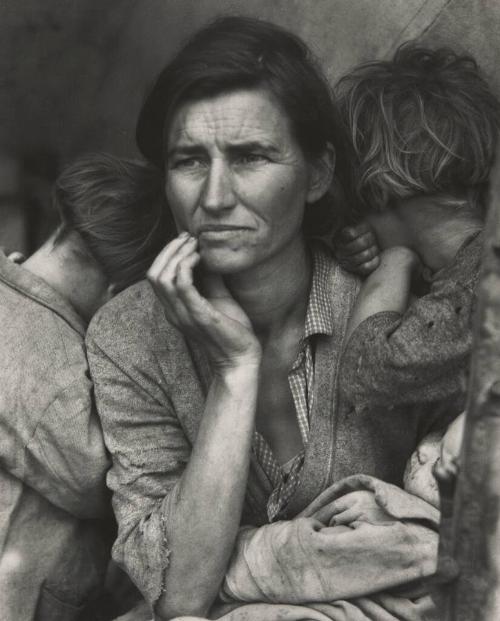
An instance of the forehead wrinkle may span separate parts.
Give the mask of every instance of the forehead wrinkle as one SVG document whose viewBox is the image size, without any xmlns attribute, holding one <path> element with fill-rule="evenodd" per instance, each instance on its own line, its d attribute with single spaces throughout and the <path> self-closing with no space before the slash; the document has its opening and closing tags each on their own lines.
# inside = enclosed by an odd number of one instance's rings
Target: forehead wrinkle
<svg viewBox="0 0 500 621">
<path fill-rule="evenodd" d="M 202 146 L 213 141 L 217 144 L 218 148 L 246 143 L 262 142 L 263 145 L 278 146 L 283 142 L 282 135 L 289 128 L 284 126 L 280 114 L 274 118 L 265 113 L 268 106 L 264 105 L 256 106 L 240 105 L 236 103 L 232 106 L 218 107 L 214 101 L 195 103 L 181 110 L 179 116 L 175 119 L 171 129 L 169 142 L 179 147 L 198 144 Z"/>
</svg>

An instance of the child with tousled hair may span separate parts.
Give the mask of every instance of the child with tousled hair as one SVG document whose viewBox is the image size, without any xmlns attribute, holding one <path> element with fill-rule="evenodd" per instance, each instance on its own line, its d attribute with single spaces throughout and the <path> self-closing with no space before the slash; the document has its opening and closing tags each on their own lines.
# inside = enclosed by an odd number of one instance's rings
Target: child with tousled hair
<svg viewBox="0 0 500 621">
<path fill-rule="evenodd" d="M 482 76 L 474 59 L 443 48 L 434 51 L 406 43 L 397 50 L 393 60 L 362 64 L 341 79 L 336 88 L 344 120 L 349 129 L 355 156 L 354 170 L 358 214 L 363 222 L 342 230 L 337 238 L 336 256 L 347 269 L 368 275 L 363 283 L 351 319 L 340 373 L 363 399 L 387 408 L 398 401 L 432 401 L 439 396 L 427 386 L 456 368 L 462 387 L 462 398 L 457 400 L 457 410 L 448 412 L 452 420 L 465 405 L 466 378 L 459 374 L 471 352 L 474 294 L 480 268 L 487 182 L 494 156 L 500 121 L 500 104 Z M 439 500 L 431 469 L 439 457 L 444 430 L 439 430 L 424 440 L 409 464 L 405 478 L 405 487 L 436 505 Z M 445 437 L 443 453 L 448 465 L 460 447 L 461 423 L 459 419 Z"/>
<path fill-rule="evenodd" d="M 59 214 L 61 223 L 55 235 L 54 243 L 58 246 L 69 234 L 77 234 L 80 239 L 83 253 L 98 263 L 109 283 L 113 284 L 113 293 L 117 293 L 145 277 L 146 272 L 163 246 L 173 235 L 174 223 L 165 202 L 163 188 L 163 178 L 157 168 L 142 161 L 121 158 L 105 153 L 90 153 L 80 157 L 65 168 L 55 182 L 53 192 L 54 204 Z"/>
<path fill-rule="evenodd" d="M 119 159 L 107 154 L 84 155 L 63 170 L 54 185 L 54 204 L 60 214 L 60 226 L 27 260 L 0 254 L 0 349 L 7 364 L 0 365 L 0 435 L 1 543 L 0 555 L 0 605 L 2 621 L 45 619 L 68 621 L 78 618 L 95 619 L 119 615 L 138 595 L 126 579 L 114 569 L 106 576 L 115 526 L 105 479 L 110 464 L 95 406 L 84 342 L 89 319 L 113 294 L 143 278 L 152 261 L 174 231 L 164 197 L 161 171 L 144 162 Z M 121 590 L 118 600 L 107 588 L 113 584 Z"/>
</svg>

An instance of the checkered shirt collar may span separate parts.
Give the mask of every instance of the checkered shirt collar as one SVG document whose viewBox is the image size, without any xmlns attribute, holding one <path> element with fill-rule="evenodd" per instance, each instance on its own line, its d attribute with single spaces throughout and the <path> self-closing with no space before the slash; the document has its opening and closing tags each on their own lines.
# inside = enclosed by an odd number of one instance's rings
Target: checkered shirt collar
<svg viewBox="0 0 500 621">
<path fill-rule="evenodd" d="M 307 338 L 315 334 L 322 334 L 333 335 L 334 331 L 334 324 L 333 309 L 331 304 L 330 279 L 331 270 L 334 269 L 334 264 L 331 258 L 321 248 L 315 247 L 312 252 L 313 258 L 313 271 L 311 287 L 306 315 L 304 337 Z"/>
</svg>

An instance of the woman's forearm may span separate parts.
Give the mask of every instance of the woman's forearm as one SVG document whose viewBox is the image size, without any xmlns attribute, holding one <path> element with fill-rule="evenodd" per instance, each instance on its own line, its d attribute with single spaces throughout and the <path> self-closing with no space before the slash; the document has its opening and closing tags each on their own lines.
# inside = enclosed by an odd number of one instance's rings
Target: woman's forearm
<svg viewBox="0 0 500 621">
<path fill-rule="evenodd" d="M 206 405 L 190 460 L 176 488 L 169 508 L 167 535 L 170 552 L 169 565 L 166 571 L 164 594 L 159 600 L 156 611 L 162 620 L 181 615 L 205 615 L 216 596 L 223 579 L 239 526 L 247 481 L 256 405 L 259 367 L 257 362 L 221 372 L 214 379 L 207 396 Z"/>
<path fill-rule="evenodd" d="M 226 601 L 279 603 L 298 605 L 363 597 L 396 587 L 410 591 L 423 587 L 420 579 L 429 577 L 435 570 L 437 554 L 439 511 L 425 501 L 391 484 L 367 475 L 354 475 L 335 483 L 325 490 L 298 516 L 256 528 L 241 529 L 227 570 L 221 596 Z M 332 523 L 332 519 L 348 520 L 342 524 Z"/>
</svg>

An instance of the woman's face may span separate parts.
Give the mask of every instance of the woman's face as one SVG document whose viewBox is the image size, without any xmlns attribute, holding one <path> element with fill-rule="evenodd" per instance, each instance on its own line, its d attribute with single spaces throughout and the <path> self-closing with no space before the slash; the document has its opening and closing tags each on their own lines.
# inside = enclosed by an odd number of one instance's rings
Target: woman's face
<svg viewBox="0 0 500 621">
<path fill-rule="evenodd" d="M 240 90 L 185 104 L 174 114 L 168 137 L 166 171 L 166 196 L 179 229 L 188 231 L 199 240 L 199 249 L 202 260 L 208 269 L 225 274 L 237 273 L 256 266 L 286 251 L 289 244 L 301 244 L 301 226 L 305 204 L 319 199 L 327 187 L 318 189 L 318 168 L 309 163 L 292 135 L 287 116 L 269 93 L 263 90 Z"/>
</svg>

